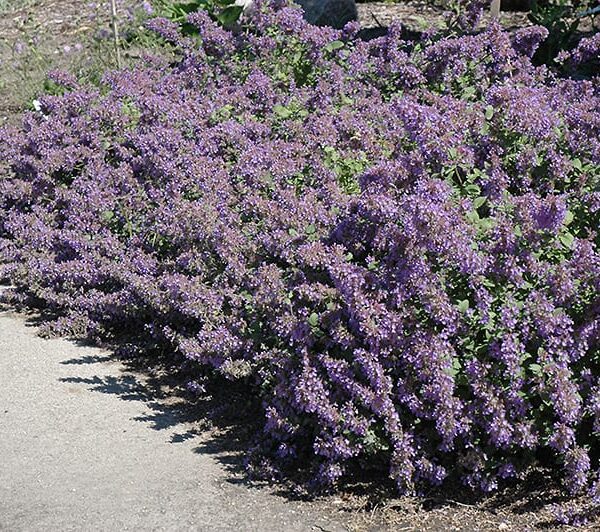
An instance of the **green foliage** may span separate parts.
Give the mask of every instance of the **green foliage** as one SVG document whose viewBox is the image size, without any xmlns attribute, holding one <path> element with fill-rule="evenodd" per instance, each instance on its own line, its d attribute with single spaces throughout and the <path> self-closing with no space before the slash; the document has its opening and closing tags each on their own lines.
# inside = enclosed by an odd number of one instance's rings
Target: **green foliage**
<svg viewBox="0 0 600 532">
<path fill-rule="evenodd" d="M 533 0 L 531 11 L 528 16 L 529 20 L 535 24 L 543 26 L 547 29 L 549 33 L 547 38 L 539 47 L 534 57 L 534 61 L 538 64 L 551 64 L 558 53 L 562 50 L 566 50 L 579 24 L 579 19 L 573 16 L 573 12 L 572 7 L 563 0 L 558 0 L 558 2 L 541 1 Z"/>
<path fill-rule="evenodd" d="M 543 64 L 552 65 L 559 52 L 572 48 L 574 38 L 583 19 L 596 16 L 590 8 L 594 5 L 593 0 L 584 0 L 580 2 L 573 2 L 569 0 L 532 0 L 531 9 L 528 18 L 532 23 L 545 27 L 549 33 L 547 38 L 543 41 L 533 57 L 533 62 L 539 65 Z"/>
<path fill-rule="evenodd" d="M 181 25 L 183 33 L 187 35 L 197 35 L 198 31 L 196 27 L 186 22 L 187 16 L 191 13 L 203 10 L 207 11 L 213 19 L 226 27 L 233 25 L 237 22 L 243 11 L 243 6 L 235 5 L 235 0 L 192 0 L 181 2 L 174 2 L 171 0 L 156 0 L 156 7 L 157 15 L 165 17 Z"/>
<path fill-rule="evenodd" d="M 360 188 L 357 178 L 368 166 L 368 161 L 363 153 L 357 153 L 352 157 L 342 155 L 333 146 L 326 146 L 323 148 L 324 154 L 324 162 L 336 175 L 338 183 L 347 194 L 359 194 Z"/>
</svg>

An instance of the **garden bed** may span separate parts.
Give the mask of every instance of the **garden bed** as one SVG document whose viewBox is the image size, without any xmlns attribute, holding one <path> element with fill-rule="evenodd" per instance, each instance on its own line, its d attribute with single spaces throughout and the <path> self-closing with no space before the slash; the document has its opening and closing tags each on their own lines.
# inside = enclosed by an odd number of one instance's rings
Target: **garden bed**
<svg viewBox="0 0 600 532">
<path fill-rule="evenodd" d="M 165 19 L 148 23 L 171 55 L 155 54 L 90 86 L 67 74 L 53 72 L 49 91 L 18 126 L 4 129 L 1 143 L 0 276 L 16 286 L 7 299 L 13 304 L 44 309 L 43 334 L 121 343 L 120 354 L 168 361 L 186 378 L 188 391 L 200 398 L 230 383 L 253 403 L 258 428 L 245 453 L 248 474 L 305 495 L 340 490 L 348 507 L 357 495 L 370 510 L 386 505 L 392 521 L 409 507 L 427 508 L 432 524 L 489 519 L 491 528 L 597 519 L 600 404 L 598 353 L 600 259 L 598 253 L 600 158 L 597 82 L 584 70 L 598 44 L 593 38 L 561 57 L 562 70 L 533 67 L 530 58 L 548 33 L 542 27 L 524 28 L 508 33 L 492 23 L 484 32 L 440 38 L 431 34 L 418 43 L 402 40 L 403 28 L 392 22 L 385 37 L 367 42 L 358 39 L 356 26 L 337 31 L 306 26 L 294 8 L 259 11 L 246 31 L 225 31 L 200 11 L 183 30 Z M 406 495 L 398 505 L 390 500 L 393 491 Z M 532 507 L 526 518 L 509 512 Z"/>
</svg>

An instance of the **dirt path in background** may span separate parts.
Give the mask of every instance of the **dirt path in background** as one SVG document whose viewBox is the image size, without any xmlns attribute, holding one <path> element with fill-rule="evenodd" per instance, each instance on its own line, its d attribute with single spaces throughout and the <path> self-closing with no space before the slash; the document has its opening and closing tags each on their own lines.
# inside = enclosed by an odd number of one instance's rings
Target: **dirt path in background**
<svg viewBox="0 0 600 532">
<path fill-rule="evenodd" d="M 107 1 L 92 2 L 77 0 L 5 0 L 0 16 L 0 125 L 8 121 L 15 121 L 19 111 L 31 101 L 41 91 L 47 71 L 51 69 L 66 69 L 78 75 L 93 69 L 104 69 L 115 65 L 110 44 L 110 13 Z M 128 7 L 139 4 L 139 0 L 119 0 L 119 17 L 124 25 L 128 18 Z"/>
<path fill-rule="evenodd" d="M 182 435 L 192 426 L 180 420 L 176 410 L 157 407 L 156 398 L 151 396 L 141 382 L 105 351 L 60 340 L 45 340 L 36 336 L 35 328 L 26 325 L 23 317 L 2 313 L 0 317 L 0 530 L 15 532 L 21 530 L 148 530 L 345 531 L 340 519 L 317 503 L 290 502 L 264 489 L 250 489 L 222 465 L 224 461 L 237 459 L 224 453 L 212 454 L 208 443 L 201 436 L 187 438 Z"/>
<path fill-rule="evenodd" d="M 387 26 L 393 21 L 400 21 L 408 29 L 412 31 L 422 31 L 432 27 L 443 27 L 445 19 L 445 10 L 424 0 L 406 0 L 395 2 L 370 2 L 357 4 L 359 19 L 363 27 Z M 530 25 L 526 13 L 502 11 L 500 15 L 500 23 L 504 28 L 509 29 Z M 484 27 L 490 20 L 485 15 L 480 26 Z"/>
</svg>

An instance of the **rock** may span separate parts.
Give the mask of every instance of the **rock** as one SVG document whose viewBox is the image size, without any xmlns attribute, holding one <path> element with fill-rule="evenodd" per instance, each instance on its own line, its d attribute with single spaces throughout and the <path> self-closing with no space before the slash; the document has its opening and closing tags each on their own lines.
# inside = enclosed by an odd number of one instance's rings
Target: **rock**
<svg viewBox="0 0 600 532">
<path fill-rule="evenodd" d="M 304 9 L 304 18 L 312 24 L 320 26 L 329 26 L 340 29 L 348 22 L 352 21 L 357 19 L 357 10 L 355 0 L 294 0 Z"/>
<path fill-rule="evenodd" d="M 234 5 L 237 5 L 242 7 L 243 8 L 243 12 L 245 15 L 249 15 L 255 12 L 256 8 L 256 7 L 253 0 L 235 0 Z"/>
</svg>

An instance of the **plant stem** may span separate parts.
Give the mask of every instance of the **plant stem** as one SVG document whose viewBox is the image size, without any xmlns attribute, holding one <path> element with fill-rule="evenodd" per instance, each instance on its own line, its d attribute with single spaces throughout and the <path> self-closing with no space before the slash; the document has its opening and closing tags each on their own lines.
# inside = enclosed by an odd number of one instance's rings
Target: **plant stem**
<svg viewBox="0 0 600 532">
<path fill-rule="evenodd" d="M 117 67 L 121 69 L 122 63 L 121 65 L 120 43 L 118 26 L 117 21 L 117 13 L 116 0 L 111 0 L 112 30 L 113 28 L 114 44 L 116 57 Z"/>
</svg>

